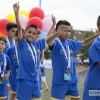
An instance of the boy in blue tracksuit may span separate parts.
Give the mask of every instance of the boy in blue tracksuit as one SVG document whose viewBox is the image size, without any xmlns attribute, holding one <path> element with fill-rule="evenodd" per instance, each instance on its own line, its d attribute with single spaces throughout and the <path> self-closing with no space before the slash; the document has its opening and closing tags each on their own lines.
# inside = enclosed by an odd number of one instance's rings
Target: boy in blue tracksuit
<svg viewBox="0 0 100 100">
<path fill-rule="evenodd" d="M 18 31 L 16 31 L 14 41 L 15 39 L 15 45 L 8 49 L 7 52 L 8 57 L 9 56 L 11 63 L 11 71 L 9 79 L 9 83 L 11 87 L 11 91 L 10 100 L 15 100 L 16 99 L 16 95 L 17 83 L 17 79 L 16 79 L 18 67 L 19 62 L 18 59 L 18 53 L 17 49 L 18 37 Z"/>
<path fill-rule="evenodd" d="M 52 56 L 52 67 L 53 71 L 52 82 L 51 94 L 52 100 L 64 100 L 65 98 L 65 96 L 69 96 L 71 99 L 72 100 L 80 100 L 80 97 L 77 85 L 78 79 L 76 71 L 76 66 L 74 57 L 75 53 L 79 51 L 80 50 L 82 46 L 84 46 L 88 44 L 92 41 L 97 37 L 100 35 L 100 33 L 90 37 L 91 38 L 88 38 L 82 41 L 77 41 L 70 39 L 69 39 L 71 32 L 70 33 L 71 29 L 71 26 L 69 22 L 64 20 L 60 20 L 56 25 L 56 32 L 47 39 L 47 43 L 49 46 Z"/>
<path fill-rule="evenodd" d="M 7 41 L 6 45 L 6 49 L 5 47 L 4 51 L 6 55 L 8 49 L 11 47 L 15 45 L 15 41 L 14 40 L 15 34 L 17 30 L 17 24 L 12 22 L 10 22 L 6 25 L 6 29 L 8 37 L 7 39 L 6 37 L 6 43 Z"/>
<path fill-rule="evenodd" d="M 15 41 L 14 38 L 17 28 L 17 24 L 12 22 L 9 22 L 6 26 L 6 30 L 8 38 L 7 36 L 6 41 L 6 48 L 4 49 L 4 53 L 7 54 L 7 50 L 11 47 L 15 45 Z M 8 89 L 8 95 L 6 100 L 10 99 L 9 98 L 10 91 L 9 78 L 8 81 L 7 88 L 8 86 L 7 91 Z M 10 76 L 9 75 L 9 77 L 10 77 Z"/>
<path fill-rule="evenodd" d="M 4 55 L 4 50 L 6 46 L 6 39 L 4 37 L 0 37 L 0 100 L 6 100 L 7 96 L 7 83 L 8 81 L 7 80 L 10 74 L 10 61 L 9 57 L 5 54 Z"/>
<path fill-rule="evenodd" d="M 85 81 L 84 85 L 83 100 L 100 100 L 100 96 L 100 92 L 99 93 L 99 94 L 94 95 L 94 94 L 89 95 L 89 91 L 91 91 L 92 89 L 92 91 L 96 90 L 96 91 L 100 91 L 100 79 L 99 75 L 100 77 L 100 35 L 99 37 L 95 39 L 88 51 L 89 57 L 89 67 L 87 75 Z M 97 22 L 97 26 L 99 31 L 100 31 L 100 17 L 99 15 Z"/>
<path fill-rule="evenodd" d="M 38 60 L 39 72 L 40 72 L 39 75 L 39 81 L 40 87 L 41 97 L 43 97 L 42 85 L 41 74 L 41 62 L 45 61 L 44 60 L 44 50 L 40 51 L 42 50 L 38 49 L 39 48 L 37 44 L 37 43 L 40 39 L 41 32 L 40 29 L 37 29 L 37 33 L 35 41 L 33 41 L 33 43 L 37 49 L 36 48 L 38 56 Z M 55 16 L 52 15 L 51 21 L 52 19 L 53 24 L 50 30 L 47 34 L 47 36 L 50 36 L 53 32 L 53 31 L 55 28 L 56 20 Z M 46 90 L 50 90 L 49 89 L 46 83 L 44 81 L 46 88 Z"/>
<path fill-rule="evenodd" d="M 39 55 L 37 54 L 40 54 L 35 51 L 40 50 L 40 53 L 45 47 L 45 41 L 46 41 L 48 37 L 47 36 L 43 39 L 35 42 L 32 41 L 35 41 L 37 33 L 37 29 L 36 25 L 31 25 L 27 26 L 23 34 L 22 33 L 22 28 L 20 23 L 18 14 L 19 8 L 19 4 L 17 3 L 13 5 L 14 13 L 15 11 L 15 16 L 18 28 L 18 51 L 19 63 L 17 77 L 18 81 L 17 88 L 17 99 L 20 100 L 32 100 L 30 99 L 36 100 L 40 100 L 41 98 L 40 92 L 39 79 L 39 68 L 38 59 Z"/>
</svg>

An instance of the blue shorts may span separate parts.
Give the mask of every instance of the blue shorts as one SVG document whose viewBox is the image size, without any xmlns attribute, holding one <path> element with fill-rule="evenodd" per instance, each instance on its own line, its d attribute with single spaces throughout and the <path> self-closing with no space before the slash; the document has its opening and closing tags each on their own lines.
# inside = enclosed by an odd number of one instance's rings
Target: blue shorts
<svg viewBox="0 0 100 100">
<path fill-rule="evenodd" d="M 80 98 L 79 93 L 77 86 L 77 82 L 76 84 L 68 84 L 70 85 L 66 84 L 52 84 L 51 95 L 52 100 L 61 99 L 59 100 L 64 100 L 66 96 L 72 98 Z"/>
<path fill-rule="evenodd" d="M 38 99 L 39 100 L 41 98 L 40 89 L 39 82 L 37 81 L 33 81 L 22 79 L 18 79 L 17 90 L 17 99 L 20 100 L 25 100 Z"/>
<path fill-rule="evenodd" d="M 7 96 L 7 85 L 5 84 L 1 84 L 0 82 L 0 98 L 6 98 Z"/>
<path fill-rule="evenodd" d="M 16 93 L 17 89 L 17 85 L 11 85 L 11 91 L 12 93 Z"/>
<path fill-rule="evenodd" d="M 84 86 L 83 98 L 83 100 L 100 100 L 100 96 L 89 96 L 89 90 L 100 90 L 100 89 L 96 89 L 95 87 L 95 89 L 91 88 L 92 89 L 85 87 Z M 99 95 L 100 95 L 100 94 L 99 93 Z"/>
</svg>

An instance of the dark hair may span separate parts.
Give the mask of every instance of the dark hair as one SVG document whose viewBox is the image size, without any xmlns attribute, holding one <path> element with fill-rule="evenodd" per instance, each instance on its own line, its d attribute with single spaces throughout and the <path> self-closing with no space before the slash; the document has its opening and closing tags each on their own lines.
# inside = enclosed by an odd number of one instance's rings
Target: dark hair
<svg viewBox="0 0 100 100">
<path fill-rule="evenodd" d="M 26 32 L 29 28 L 33 28 L 37 30 L 37 26 L 33 24 L 28 25 L 25 29 Z"/>
<path fill-rule="evenodd" d="M 3 41 L 6 45 L 6 38 L 2 36 L 0 36 L 0 41 Z"/>
<path fill-rule="evenodd" d="M 37 34 L 41 34 L 41 32 L 39 28 L 37 28 Z"/>
<path fill-rule="evenodd" d="M 15 34 L 15 36 L 19 37 L 18 36 L 18 29 Z M 22 33 L 24 30 L 25 29 L 22 29 Z"/>
<path fill-rule="evenodd" d="M 69 22 L 65 20 L 59 20 L 56 25 L 56 32 L 58 28 L 59 26 L 60 25 L 66 25 L 71 26 Z"/>
<path fill-rule="evenodd" d="M 17 28 L 17 24 L 12 22 L 8 23 L 6 26 L 6 30 L 8 31 L 13 28 Z"/>
<path fill-rule="evenodd" d="M 100 26 L 100 16 L 98 16 L 97 22 L 97 26 Z"/>
</svg>

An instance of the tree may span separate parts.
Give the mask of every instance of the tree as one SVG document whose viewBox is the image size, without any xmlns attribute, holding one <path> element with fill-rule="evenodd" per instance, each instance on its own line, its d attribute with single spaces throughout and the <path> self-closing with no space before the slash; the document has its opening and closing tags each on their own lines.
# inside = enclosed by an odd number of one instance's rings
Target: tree
<svg viewBox="0 0 100 100">
<path fill-rule="evenodd" d="M 44 58 L 46 59 L 50 59 L 51 57 L 50 50 L 48 49 L 47 48 L 44 52 Z"/>
<path fill-rule="evenodd" d="M 73 40 L 75 39 L 75 29 L 74 31 L 72 25 L 71 28 L 71 34 L 70 39 L 74 39 Z"/>
</svg>

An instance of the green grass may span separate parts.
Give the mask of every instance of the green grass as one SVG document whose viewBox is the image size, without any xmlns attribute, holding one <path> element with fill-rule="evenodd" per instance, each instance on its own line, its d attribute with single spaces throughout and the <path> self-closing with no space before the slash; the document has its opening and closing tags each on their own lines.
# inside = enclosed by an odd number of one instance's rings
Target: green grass
<svg viewBox="0 0 100 100">
<path fill-rule="evenodd" d="M 46 69 L 46 80 L 49 87 L 49 90 L 50 88 L 51 89 L 52 75 L 52 69 Z M 78 86 L 80 93 L 81 98 L 82 98 L 83 90 L 83 86 L 85 78 L 86 77 L 81 76 L 79 77 L 80 81 L 78 84 Z M 42 100 L 51 100 L 50 97 L 51 99 L 50 93 L 52 92 L 50 90 L 48 91 L 44 91 L 43 89 L 43 95 L 44 93 Z M 87 68 L 84 68 L 80 67 L 82 68 L 77 68 L 77 72 L 79 72 Z M 65 100 L 69 100 L 71 99 L 67 99 Z M 44 85 L 43 88 L 44 90 Z"/>
</svg>

